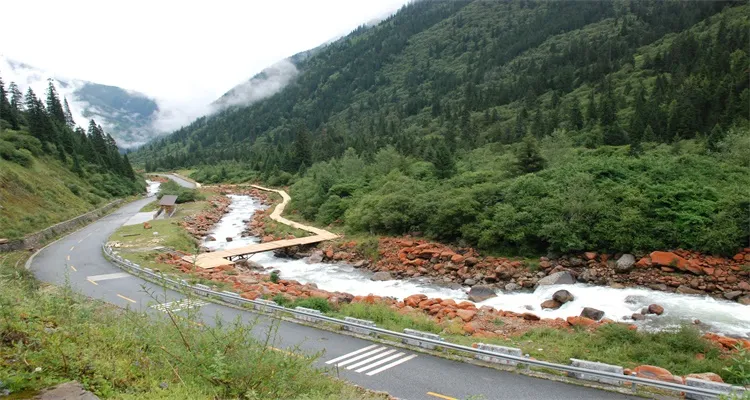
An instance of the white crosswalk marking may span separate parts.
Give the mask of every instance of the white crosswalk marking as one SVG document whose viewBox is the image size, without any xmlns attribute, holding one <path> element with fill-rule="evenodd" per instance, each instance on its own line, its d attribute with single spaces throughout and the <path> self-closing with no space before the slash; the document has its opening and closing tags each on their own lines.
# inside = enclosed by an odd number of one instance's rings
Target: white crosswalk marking
<svg viewBox="0 0 750 400">
<path fill-rule="evenodd" d="M 195 308 L 208 304 L 201 300 L 196 300 L 182 299 L 182 300 L 152 305 L 151 308 L 160 311 L 165 312 L 169 311 L 174 312 Z"/>
<path fill-rule="evenodd" d="M 416 357 L 416 354 L 407 354 L 403 352 L 392 354 L 398 350 L 390 349 L 385 346 L 371 345 L 340 356 L 326 362 L 326 364 L 333 364 L 338 367 L 342 367 L 346 366 L 346 370 L 356 370 L 353 372 L 360 373 L 370 370 L 366 375 L 371 376 L 406 362 Z"/>
</svg>

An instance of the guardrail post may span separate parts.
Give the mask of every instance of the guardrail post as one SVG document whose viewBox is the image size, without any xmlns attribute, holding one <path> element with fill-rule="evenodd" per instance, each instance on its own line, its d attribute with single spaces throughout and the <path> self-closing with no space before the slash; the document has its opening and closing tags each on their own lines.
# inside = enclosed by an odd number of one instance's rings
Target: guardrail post
<svg viewBox="0 0 750 400">
<path fill-rule="evenodd" d="M 620 366 L 588 361 L 571 358 L 571 365 L 574 367 L 583 368 L 591 370 L 608 372 L 624 376 L 624 369 Z M 586 380 L 604 383 L 617 386 L 623 385 L 623 380 L 601 377 L 596 375 L 573 372 L 568 374 L 568 375 L 578 379 Z"/>
<path fill-rule="evenodd" d="M 357 326 L 342 325 L 342 329 L 352 332 L 364 335 L 371 335 L 375 336 L 376 332 L 366 328 L 356 327 Z M 368 320 L 360 319 L 349 317 L 345 317 L 344 321 L 356 324 L 361 325 L 376 327 L 375 322 Z"/>
<path fill-rule="evenodd" d="M 440 337 L 439 335 L 415 330 L 406 328 L 408 329 L 404 329 L 404 333 L 408 334 L 408 335 L 426 338 L 433 340 L 440 341 L 444 341 L 444 338 Z M 433 350 L 438 346 L 435 344 L 418 340 L 417 339 L 403 338 L 402 341 L 405 344 L 418 346 L 426 349 Z"/>
<path fill-rule="evenodd" d="M 637 383 L 635 382 L 631 382 L 631 389 L 632 393 L 637 393 Z M 637 376 L 637 373 L 632 371 L 631 376 Z"/>
<path fill-rule="evenodd" d="M 496 345 L 481 343 L 476 343 L 472 346 L 481 350 L 490 351 L 499 355 L 504 354 L 519 357 L 523 356 L 521 349 Z M 513 366 L 518 365 L 516 361 L 506 359 L 501 357 L 497 357 L 483 354 L 475 354 L 475 358 L 483 361 L 505 365 Z"/>
<path fill-rule="evenodd" d="M 295 313 L 293 318 L 303 321 L 314 323 L 318 322 L 318 319 L 313 316 Z M 306 312 L 304 313 L 322 315 L 321 311 L 314 309 L 307 308 L 298 306 L 294 309 L 297 311 Z"/>
</svg>

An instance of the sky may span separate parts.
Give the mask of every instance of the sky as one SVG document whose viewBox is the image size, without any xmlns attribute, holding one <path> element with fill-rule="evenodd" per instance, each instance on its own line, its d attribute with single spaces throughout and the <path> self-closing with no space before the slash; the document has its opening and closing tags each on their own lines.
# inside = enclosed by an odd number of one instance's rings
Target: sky
<svg viewBox="0 0 750 400">
<path fill-rule="evenodd" d="M 256 73 L 282 59 L 348 33 L 363 23 L 385 17 L 400 8 L 408 0 L 272 0 L 256 1 L 219 0 L 203 1 L 141 0 L 93 1 L 75 0 L 61 1 L 22 0 L 3 4 L 3 20 L 0 26 L 0 54 L 66 78 L 74 78 L 135 90 L 164 101 L 195 105 L 209 103 L 237 84 L 246 80 Z"/>
</svg>

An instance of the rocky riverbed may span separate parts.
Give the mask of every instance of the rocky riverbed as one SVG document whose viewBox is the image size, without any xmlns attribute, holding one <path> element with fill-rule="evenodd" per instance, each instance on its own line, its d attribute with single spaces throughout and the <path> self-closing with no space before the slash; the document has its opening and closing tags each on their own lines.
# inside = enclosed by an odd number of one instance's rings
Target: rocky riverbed
<svg viewBox="0 0 750 400">
<path fill-rule="evenodd" d="M 251 262 L 196 272 L 205 278 L 229 284 L 246 298 L 283 296 L 290 299 L 321 297 L 334 304 L 353 302 L 383 303 L 403 313 L 427 314 L 440 323 L 459 324 L 465 334 L 477 336 L 504 336 L 518 334 L 531 328 L 543 326 L 562 328 L 581 326 L 591 330 L 608 323 L 627 323 L 634 329 L 674 318 L 680 300 L 703 301 L 694 297 L 675 298 L 678 302 L 665 304 L 649 303 L 650 291 L 643 293 L 627 288 L 651 284 L 658 290 L 686 293 L 686 289 L 742 301 L 749 293 L 744 287 L 748 280 L 743 262 L 749 251 L 743 251 L 731 260 L 679 251 L 672 253 L 655 252 L 643 257 L 587 253 L 577 257 L 540 258 L 537 269 L 522 260 L 483 256 L 470 248 L 451 248 L 445 245 L 407 238 L 382 238 L 379 246 L 380 258 L 374 262 L 359 254 L 356 242 L 340 242 L 320 250 L 300 249 L 284 254 L 293 257 L 304 257 L 306 261 L 278 259 L 269 255 L 260 258 L 261 265 Z M 278 267 L 283 278 L 295 268 L 302 270 L 314 270 L 326 262 L 333 263 L 328 269 L 343 265 L 361 270 L 359 287 L 344 291 L 330 289 L 337 286 L 321 281 L 317 284 L 302 273 L 298 279 L 282 279 L 275 283 L 269 280 L 269 271 Z M 215 200 L 211 209 L 185 222 L 186 229 L 205 244 L 222 240 L 211 236 L 215 226 L 230 209 L 231 200 L 223 196 Z M 374 283 L 391 282 L 437 282 L 446 289 L 429 294 L 413 292 L 389 296 L 386 291 L 373 290 Z M 241 234 L 261 237 L 263 241 L 278 239 L 264 231 L 262 213 L 255 213 L 252 218 L 244 219 Z M 605 297 L 624 307 L 618 314 L 597 310 Z M 162 258 L 186 272 L 192 272 L 191 267 L 176 257 Z M 565 300 L 551 289 L 563 284 L 572 285 L 567 289 L 572 299 Z M 245 193 L 268 205 L 268 198 L 251 190 Z M 702 321 L 694 321 L 699 328 L 709 331 L 717 328 Z M 580 285 L 581 281 L 606 285 L 610 287 Z M 750 343 L 744 339 L 732 339 L 749 347 Z M 611 287 L 623 289 L 614 297 Z M 238 238 L 223 238 L 228 245 Z M 361 286 L 371 291 L 357 293 Z M 374 282 L 361 281 L 365 275 Z M 327 271 L 315 270 L 318 277 Z M 730 315 L 738 313 L 729 309 L 725 314 Z M 744 330 L 733 333 L 743 337 Z M 726 325 L 737 324 L 731 319 Z M 372 292 L 386 295 L 376 297 Z"/>
</svg>

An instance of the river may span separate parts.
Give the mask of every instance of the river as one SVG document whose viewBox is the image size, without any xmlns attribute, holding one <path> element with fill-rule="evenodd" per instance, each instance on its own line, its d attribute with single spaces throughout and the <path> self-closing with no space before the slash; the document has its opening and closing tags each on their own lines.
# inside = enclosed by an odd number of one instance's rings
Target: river
<svg viewBox="0 0 750 400">
<path fill-rule="evenodd" d="M 593 307 L 604 311 L 607 318 L 635 323 L 642 329 L 652 331 L 678 327 L 682 324 L 692 324 L 695 319 L 700 320 L 700 329 L 740 337 L 750 337 L 750 307 L 733 302 L 715 299 L 708 296 L 686 295 L 656 291 L 644 288 L 629 288 L 621 289 L 583 284 L 543 286 L 533 291 L 527 291 L 504 293 L 498 289 L 498 296 L 477 304 L 515 312 L 532 312 L 543 318 L 578 316 L 584 307 Z M 305 283 L 315 283 L 320 289 L 362 295 L 374 294 L 402 299 L 410 295 L 420 293 L 428 296 L 459 301 L 466 300 L 468 288 L 453 289 L 432 283 L 426 279 L 371 281 L 372 272 L 354 268 L 349 264 L 310 263 L 305 260 L 296 260 L 276 257 L 271 251 L 254 255 L 250 259 L 264 266 L 280 270 L 280 277 Z M 232 202 L 228 211 L 210 233 L 218 240 L 204 242 L 205 246 L 213 250 L 232 248 L 260 242 L 257 237 L 239 237 L 254 213 L 264 207 L 260 202 L 246 195 L 230 195 Z M 565 304 L 557 310 L 541 310 L 540 303 L 551 298 L 553 293 L 564 288 L 575 296 L 575 300 Z M 653 302 L 662 306 L 666 309 L 662 316 L 649 316 L 645 321 L 633 322 L 628 317 Z M 228 236 L 233 241 L 225 241 Z"/>
</svg>

